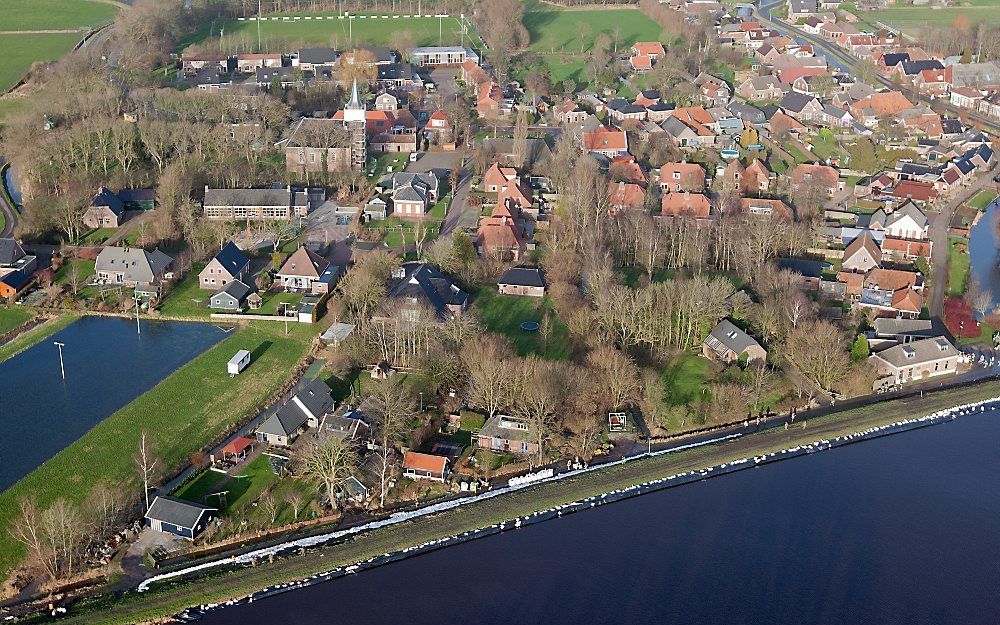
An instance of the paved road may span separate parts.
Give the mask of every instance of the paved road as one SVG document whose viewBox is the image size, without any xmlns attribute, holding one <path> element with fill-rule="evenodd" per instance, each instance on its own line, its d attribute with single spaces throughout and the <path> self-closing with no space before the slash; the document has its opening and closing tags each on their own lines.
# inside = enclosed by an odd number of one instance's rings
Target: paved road
<svg viewBox="0 0 1000 625">
<path fill-rule="evenodd" d="M 771 11 L 784 3 L 780 0 L 769 0 L 757 9 L 760 20 L 796 39 L 799 43 L 813 45 L 815 50 L 824 54 L 831 65 L 848 73 L 855 70 L 860 61 L 835 43 L 821 37 L 807 33 L 792 24 L 771 19 Z M 938 114 L 943 112 L 953 117 L 964 114 L 981 129 L 1000 135 L 1000 122 L 971 111 L 954 106 L 948 100 L 931 98 L 915 91 L 909 87 L 895 84 L 885 76 L 879 75 L 876 80 L 883 86 L 903 92 L 910 101 L 918 101 L 931 106 Z"/>
<path fill-rule="evenodd" d="M 928 304 L 928 309 L 931 316 L 941 318 L 943 311 L 948 270 L 949 245 L 948 241 L 950 224 L 957 209 L 966 201 L 983 189 L 993 184 L 992 180 L 997 168 L 977 177 L 970 186 L 962 189 L 945 203 L 937 207 L 938 211 L 930 215 L 929 235 L 933 243 L 932 258 L 932 275 L 933 279 Z"/>
<path fill-rule="evenodd" d="M 19 219 L 19 214 L 16 208 L 8 201 L 6 193 L 4 192 L 0 194 L 0 212 L 2 212 L 4 225 L 0 232 L 0 238 L 12 238 Z M 0 158 L 0 172 L 4 172 L 4 161 Z M 0 184 L 5 184 L 5 181 L 0 176 Z"/>
</svg>

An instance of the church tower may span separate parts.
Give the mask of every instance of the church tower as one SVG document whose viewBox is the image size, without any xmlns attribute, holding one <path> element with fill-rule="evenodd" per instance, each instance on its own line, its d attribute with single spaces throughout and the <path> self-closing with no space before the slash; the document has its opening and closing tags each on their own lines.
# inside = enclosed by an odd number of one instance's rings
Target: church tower
<svg viewBox="0 0 1000 625">
<path fill-rule="evenodd" d="M 351 98 L 344 110 L 344 122 L 351 136 L 351 148 L 352 168 L 356 171 L 363 171 L 366 163 L 367 150 L 366 141 L 366 109 L 359 97 L 357 79 L 353 81 Z"/>
</svg>

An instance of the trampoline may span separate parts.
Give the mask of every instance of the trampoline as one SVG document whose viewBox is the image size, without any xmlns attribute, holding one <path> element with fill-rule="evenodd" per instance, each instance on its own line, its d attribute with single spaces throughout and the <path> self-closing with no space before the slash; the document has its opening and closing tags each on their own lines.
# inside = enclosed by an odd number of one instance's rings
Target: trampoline
<svg viewBox="0 0 1000 625">
<path fill-rule="evenodd" d="M 525 331 L 532 332 L 537 331 L 540 327 L 538 322 L 532 321 L 525 321 L 520 324 L 520 328 Z"/>
</svg>

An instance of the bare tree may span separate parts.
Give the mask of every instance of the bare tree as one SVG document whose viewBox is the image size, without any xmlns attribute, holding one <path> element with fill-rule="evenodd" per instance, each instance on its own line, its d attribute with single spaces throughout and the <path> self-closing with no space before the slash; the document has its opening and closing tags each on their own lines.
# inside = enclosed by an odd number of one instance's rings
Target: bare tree
<svg viewBox="0 0 1000 625">
<path fill-rule="evenodd" d="M 800 324 L 789 333 L 785 346 L 787 358 L 805 375 L 825 391 L 830 391 L 835 385 L 842 381 L 850 369 L 850 360 L 842 332 L 829 322 L 817 320 Z"/>
<path fill-rule="evenodd" d="M 47 509 L 41 512 L 34 500 L 22 500 L 20 508 L 20 517 L 15 521 L 11 531 L 12 536 L 27 547 L 28 551 L 38 562 L 52 580 L 73 575 L 79 556 L 84 538 L 87 534 L 87 528 L 78 510 L 63 499 L 58 499 Z"/>
<path fill-rule="evenodd" d="M 472 403 L 486 411 L 491 418 L 504 408 L 510 405 L 514 383 L 507 361 L 514 356 L 510 347 L 499 335 L 489 334 L 468 342 L 462 350 L 462 359 L 470 374 L 470 385 L 469 398 Z"/>
<path fill-rule="evenodd" d="M 381 461 L 378 466 L 380 487 L 379 506 L 384 507 L 392 476 L 394 448 L 406 431 L 406 420 L 415 413 L 415 404 L 412 390 L 402 382 L 398 376 L 380 380 L 373 384 L 370 390 L 371 397 L 375 404 L 374 416 L 377 420 L 377 437 L 381 450 Z"/>
<path fill-rule="evenodd" d="M 632 399 L 639 387 L 639 370 L 627 355 L 611 346 L 606 345 L 598 348 L 588 354 L 588 363 L 597 373 L 599 382 L 606 391 L 608 400 L 608 408 L 612 410 L 622 408 Z"/>
<path fill-rule="evenodd" d="M 143 483 L 143 491 L 145 502 L 145 509 L 148 510 L 150 505 L 149 498 L 150 483 L 154 477 L 160 466 L 160 461 L 154 454 L 152 450 L 147 432 L 143 430 L 140 436 L 139 449 L 133 459 L 136 469 Z"/>
<path fill-rule="evenodd" d="M 303 502 L 303 496 L 298 490 L 289 490 L 284 495 L 284 499 L 288 504 L 290 506 L 293 513 L 293 521 L 297 521 L 297 517 L 302 506 Z"/>
<path fill-rule="evenodd" d="M 262 494 L 258 499 L 258 503 L 268 516 L 270 526 L 274 525 L 276 521 L 279 508 L 279 502 L 272 490 L 269 489 Z"/>
<path fill-rule="evenodd" d="M 300 455 L 302 470 L 305 475 L 318 479 L 323 485 L 330 509 L 337 509 L 336 498 L 337 490 L 343 482 L 353 474 L 356 469 L 358 460 L 356 450 L 352 442 L 344 438 L 329 436 L 321 436 L 314 439 L 304 446 Z"/>
<path fill-rule="evenodd" d="M 525 421 L 537 449 L 535 461 L 538 466 L 542 464 L 545 451 L 552 434 L 556 418 L 556 411 L 561 402 L 566 387 L 565 370 L 560 363 L 542 360 L 536 357 L 530 357 L 521 362 L 523 384 L 514 405 L 514 413 Z"/>
</svg>

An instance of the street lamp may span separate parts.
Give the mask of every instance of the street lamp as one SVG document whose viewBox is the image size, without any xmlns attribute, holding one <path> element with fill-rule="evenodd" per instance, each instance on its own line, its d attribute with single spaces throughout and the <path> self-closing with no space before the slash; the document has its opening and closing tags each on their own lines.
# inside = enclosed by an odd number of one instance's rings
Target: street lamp
<svg viewBox="0 0 1000 625">
<path fill-rule="evenodd" d="M 420 411 L 422 414 L 423 410 L 423 393 L 421 392 L 419 392 Z"/>
<path fill-rule="evenodd" d="M 65 344 L 54 340 L 54 344 L 58 347 L 59 352 L 61 375 L 63 380 L 65 380 L 65 373 L 62 348 L 66 345 Z"/>
</svg>

